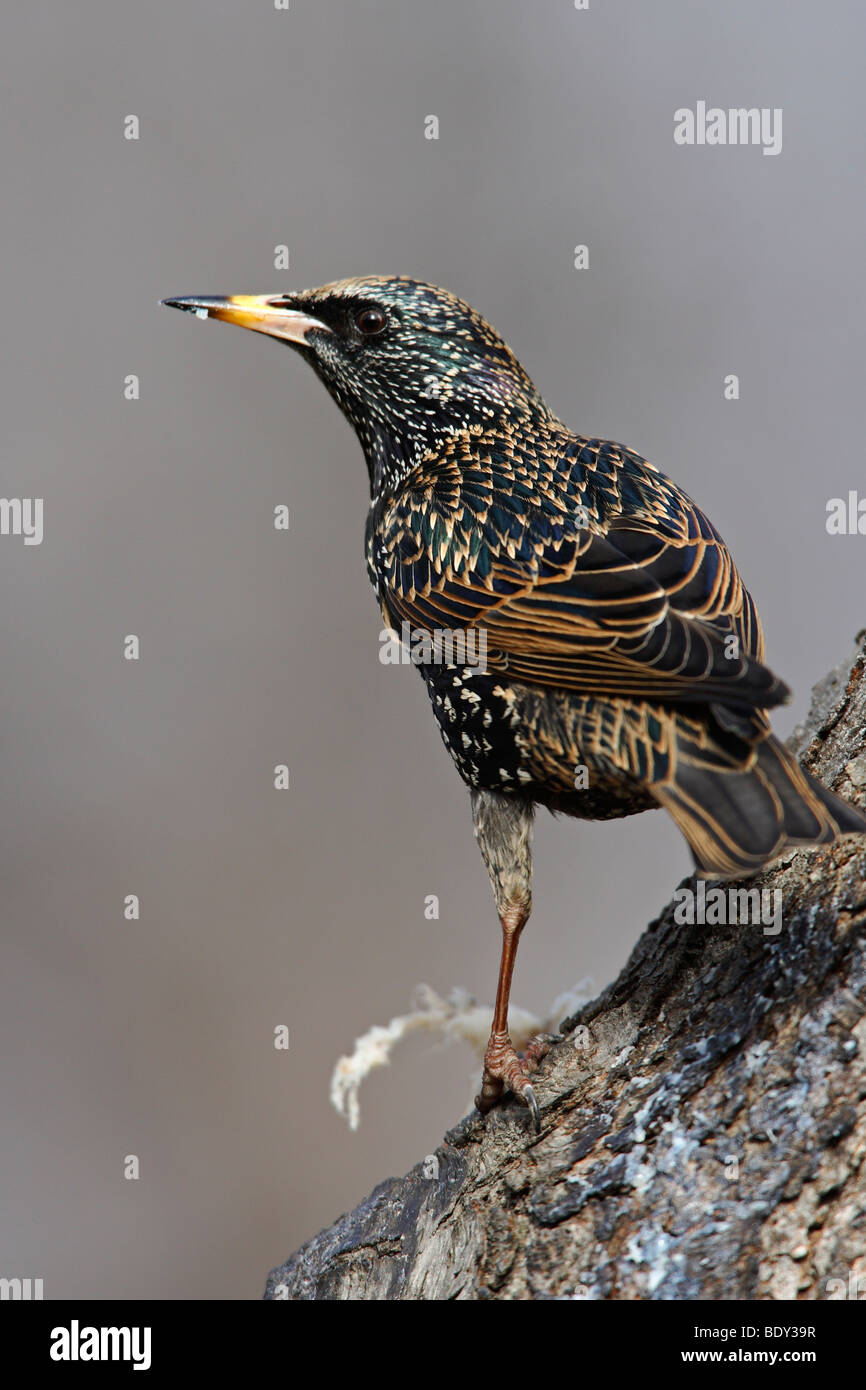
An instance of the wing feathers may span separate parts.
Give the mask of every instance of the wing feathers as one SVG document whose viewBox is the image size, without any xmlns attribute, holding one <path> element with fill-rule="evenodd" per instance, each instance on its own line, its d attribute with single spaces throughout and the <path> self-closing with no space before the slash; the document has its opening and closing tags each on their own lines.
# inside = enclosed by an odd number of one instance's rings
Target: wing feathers
<svg viewBox="0 0 866 1390">
<path fill-rule="evenodd" d="M 450 457 L 417 466 L 400 495 L 376 521 L 380 539 L 379 591 L 388 620 L 424 629 L 485 627 L 489 665 L 529 684 L 585 692 L 685 701 L 717 699 L 746 706 L 766 708 L 788 698 L 787 688 L 762 665 L 762 640 L 756 612 L 721 537 L 689 498 L 643 460 L 620 446 L 579 439 L 551 426 L 535 430 L 532 453 L 522 457 L 511 441 L 503 441 L 501 423 L 496 436 L 454 442 Z"/>
</svg>

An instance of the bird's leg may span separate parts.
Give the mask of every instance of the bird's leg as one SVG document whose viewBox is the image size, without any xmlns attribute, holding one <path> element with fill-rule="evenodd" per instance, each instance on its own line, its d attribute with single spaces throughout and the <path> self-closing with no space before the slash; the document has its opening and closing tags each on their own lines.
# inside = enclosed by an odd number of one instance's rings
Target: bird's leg
<svg viewBox="0 0 866 1390">
<path fill-rule="evenodd" d="M 508 1009 L 511 984 L 519 939 L 531 911 L 531 834 L 533 811 L 531 804 L 496 793 L 473 791 L 472 803 L 475 834 L 490 877 L 503 932 L 501 959 L 491 1035 L 486 1049 L 481 1089 L 475 1103 L 481 1113 L 486 1113 L 501 1101 L 509 1091 L 530 1108 L 537 1131 L 539 1127 L 538 1105 L 528 1077 L 549 1048 L 551 1039 L 547 1037 L 533 1038 L 522 1058 L 515 1050 L 508 1032 Z"/>
</svg>

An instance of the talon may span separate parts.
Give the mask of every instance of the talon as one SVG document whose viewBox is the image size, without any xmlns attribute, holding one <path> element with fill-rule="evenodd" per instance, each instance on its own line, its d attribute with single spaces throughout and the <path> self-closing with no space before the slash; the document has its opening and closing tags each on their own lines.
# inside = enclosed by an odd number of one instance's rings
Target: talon
<svg viewBox="0 0 866 1390">
<path fill-rule="evenodd" d="M 527 1084 L 522 1093 L 521 1097 L 530 1110 L 532 1116 L 533 1126 L 536 1134 L 540 1134 L 540 1114 L 538 1105 L 533 1088 L 530 1084 Z"/>
<path fill-rule="evenodd" d="M 481 1090 L 474 1100 L 480 1114 L 486 1114 L 501 1102 L 509 1091 L 530 1110 L 535 1133 L 540 1133 L 540 1115 L 538 1103 L 529 1078 L 556 1038 L 551 1034 L 539 1035 L 531 1040 L 522 1056 L 518 1055 L 507 1032 L 503 1030 L 492 1034 L 486 1050 Z"/>
</svg>

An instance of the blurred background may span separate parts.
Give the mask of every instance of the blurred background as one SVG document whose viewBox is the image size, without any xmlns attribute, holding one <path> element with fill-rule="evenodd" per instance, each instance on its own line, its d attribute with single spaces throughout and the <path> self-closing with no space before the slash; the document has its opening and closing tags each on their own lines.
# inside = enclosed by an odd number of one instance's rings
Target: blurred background
<svg viewBox="0 0 866 1390">
<path fill-rule="evenodd" d="M 473 840 L 467 794 L 443 748 L 418 675 L 378 662 L 380 623 L 361 554 L 368 482 L 355 437 L 304 363 L 271 341 L 159 309 L 163 295 L 287 291 L 361 273 L 404 273 L 443 284 L 474 304 L 510 342 L 554 409 L 574 428 L 635 446 L 695 496 L 728 540 L 763 615 L 770 663 L 797 691 L 775 726 L 786 735 L 807 708 L 810 685 L 843 657 L 865 619 L 864 538 L 826 534 L 826 500 L 863 487 L 864 10 L 854 3 L 612 0 L 577 12 L 570 0 L 291 0 L 291 8 L 201 0 L 45 2 L 5 16 L 2 50 L 2 496 L 44 498 L 44 543 L 1 537 L 3 963 L 0 978 L 0 1276 L 43 1278 L 45 1297 L 259 1298 L 267 1272 L 381 1181 L 421 1160 L 468 1108 L 479 1065 L 467 1048 L 414 1040 L 366 1085 L 357 1135 L 328 1105 L 331 1067 L 365 1029 L 406 1011 L 417 982 L 493 999 L 500 937 L 486 875 Z M 538 817 L 534 911 L 519 957 L 513 1000 L 538 1013 L 583 975 L 607 984 L 689 865 L 685 844 L 662 813 L 599 826 Z M 784 108 L 783 152 L 674 145 L 674 110 L 697 104 Z M 289 764 L 290 791 L 273 790 L 274 764 Z M 277 504 L 291 507 L 289 533 L 272 528 Z M 126 634 L 140 637 L 140 661 L 123 659 Z M 140 920 L 125 920 L 124 898 L 140 895 Z M 440 897 L 440 920 L 424 920 L 428 894 Z M 723 398 L 729 373 L 740 377 L 740 400 Z M 273 1048 L 276 1026 L 290 1029 L 289 1051 Z M 127 375 L 139 376 L 140 399 L 123 398 Z M 139 1180 L 124 1178 L 126 1155 L 139 1156 Z M 574 269 L 576 245 L 589 246 L 589 269 Z M 289 246 L 290 269 L 274 269 L 277 246 Z M 137 141 L 123 138 L 129 114 L 141 123 Z M 440 121 L 439 141 L 424 139 L 430 114 Z"/>
</svg>

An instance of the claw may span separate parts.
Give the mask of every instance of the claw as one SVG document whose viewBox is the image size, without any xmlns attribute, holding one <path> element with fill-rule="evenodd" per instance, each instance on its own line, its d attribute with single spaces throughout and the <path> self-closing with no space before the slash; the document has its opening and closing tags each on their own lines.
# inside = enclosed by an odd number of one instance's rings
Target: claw
<svg viewBox="0 0 866 1390">
<path fill-rule="evenodd" d="M 506 1031 L 492 1032 L 486 1052 L 481 1092 L 474 1099 L 479 1112 L 484 1115 L 500 1103 L 508 1091 L 530 1109 L 535 1134 L 540 1133 L 540 1111 L 533 1087 L 529 1084 L 529 1074 L 533 1072 L 558 1037 L 552 1034 L 539 1035 L 531 1040 L 522 1056 L 517 1054 Z"/>
<path fill-rule="evenodd" d="M 530 1110 L 533 1122 L 533 1126 L 536 1134 L 540 1134 L 540 1114 L 538 1105 L 533 1088 L 530 1084 L 527 1084 L 522 1093 L 521 1098 L 526 1104 Z"/>
</svg>

